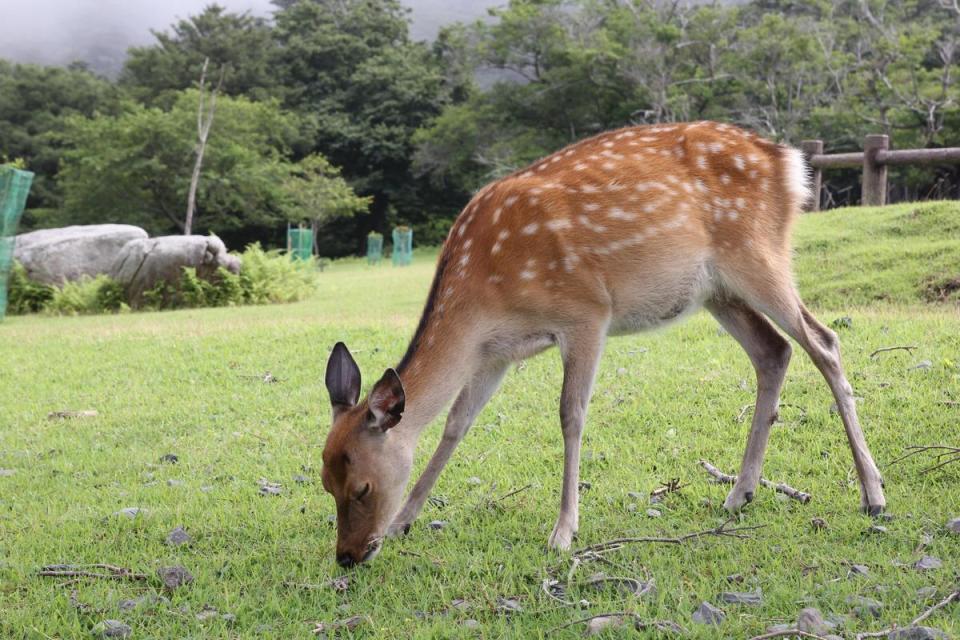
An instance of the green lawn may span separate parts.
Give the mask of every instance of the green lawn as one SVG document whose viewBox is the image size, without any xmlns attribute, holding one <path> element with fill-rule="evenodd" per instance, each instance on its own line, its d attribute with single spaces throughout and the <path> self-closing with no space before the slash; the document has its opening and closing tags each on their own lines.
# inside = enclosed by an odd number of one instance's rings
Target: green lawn
<svg viewBox="0 0 960 640">
<path fill-rule="evenodd" d="M 133 638 L 310 638 L 314 623 L 367 614 L 371 619 L 339 637 L 430 638 L 541 637 L 569 621 L 610 610 L 679 622 L 691 638 L 744 638 L 793 619 L 807 605 L 833 616 L 851 612 L 847 597 L 861 595 L 884 603 L 877 619 L 846 619 L 836 632 L 845 637 L 908 621 L 955 588 L 960 560 L 960 536 L 946 532 L 945 522 L 960 515 L 960 463 L 923 476 L 923 459 L 888 465 L 911 443 L 959 442 L 960 399 L 960 316 L 956 302 L 924 304 L 927 282 L 960 276 L 960 206 L 952 204 L 841 211 L 804 218 L 799 224 L 796 269 L 802 290 L 825 323 L 847 315 L 853 326 L 838 330 L 869 442 L 885 476 L 890 514 L 886 533 L 866 534 L 872 520 L 857 512 L 858 496 L 849 450 L 825 384 L 806 356 L 796 349 L 763 475 L 814 494 L 806 506 L 761 489 L 739 524 L 763 526 L 748 540 L 706 539 L 680 546 L 635 544 L 571 571 L 570 557 L 544 549 L 557 512 L 562 451 L 557 414 L 560 373 L 557 352 L 549 352 L 512 371 L 442 475 L 435 492 L 446 506 L 429 504 L 407 538 L 390 541 L 374 563 L 346 573 L 333 563 L 333 503 L 318 484 L 322 442 L 330 419 L 322 377 L 328 350 L 338 339 L 348 342 L 369 382 L 402 355 L 430 282 L 433 257 L 424 253 L 406 270 L 341 260 L 324 272 L 316 298 L 296 305 L 75 318 L 13 317 L 0 329 L 0 602 L 0 638 L 85 638 L 102 619 L 119 619 L 133 627 Z M 674 536 L 720 525 L 725 487 L 708 482 L 696 461 L 702 458 L 735 473 L 750 422 L 735 420 L 754 395 L 753 371 L 741 349 L 703 313 L 665 332 L 611 340 L 602 363 L 585 437 L 579 547 L 623 536 Z M 107 562 L 151 575 L 149 582 L 86 580 L 67 586 L 36 574 L 42 564 Z M 162 592 L 155 570 L 172 564 L 187 567 L 196 580 L 155 603 L 120 612 L 119 602 Z M 636 598 L 585 584 L 596 572 L 656 581 L 655 595 Z M 704 599 L 724 608 L 728 616 L 719 629 L 693 623 L 690 615 Z M 646 494 L 672 477 L 684 484 L 649 516 Z M 937 612 L 926 624 L 960 635 L 960 604 Z M 764 594 L 760 606 L 721 604 L 720 592 L 758 589 Z M 552 576 L 567 584 L 570 607 L 546 596 L 540 585 Z M 189 546 L 170 548 L 163 540 L 179 524 L 194 538 Z M 427 430 L 417 462 L 422 466 L 439 437 L 439 423 Z M 926 553 L 942 560 L 942 568 L 923 572 L 908 566 Z M 98 417 L 48 420 L 51 411 L 91 409 Z M 260 478 L 284 485 L 280 496 L 259 496 Z M 915 344 L 916 350 L 868 356 L 875 348 Z M 548 635 L 573 638 L 584 633 L 581 623 Z M 146 510 L 133 519 L 111 514 L 129 506 Z M 327 582 L 348 574 L 348 589 L 339 592 Z M 521 610 L 504 614 L 502 598 L 515 599 Z M 867 565 L 868 575 L 848 576 L 851 564 Z M 814 531 L 811 518 L 824 518 L 827 529 Z M 442 531 L 427 528 L 431 519 L 448 522 Z M 161 463 L 166 453 L 177 454 L 178 464 Z M 235 620 L 204 614 L 211 607 Z M 261 381 L 267 371 L 279 382 Z"/>
</svg>

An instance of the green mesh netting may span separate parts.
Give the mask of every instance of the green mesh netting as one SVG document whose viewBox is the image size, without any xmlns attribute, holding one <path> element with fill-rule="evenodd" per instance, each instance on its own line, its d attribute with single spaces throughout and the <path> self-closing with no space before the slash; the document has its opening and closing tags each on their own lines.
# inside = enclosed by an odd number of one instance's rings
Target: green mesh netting
<svg viewBox="0 0 960 640">
<path fill-rule="evenodd" d="M 375 265 L 380 263 L 382 259 L 383 241 L 383 235 L 372 231 L 367 237 L 367 256 L 368 264 Z"/>
<path fill-rule="evenodd" d="M 392 261 L 394 266 L 405 266 L 410 264 L 412 259 L 412 241 L 413 233 L 412 229 L 405 227 L 398 227 L 393 230 L 392 234 L 393 246 Z"/>
<path fill-rule="evenodd" d="M 311 260 L 313 252 L 313 233 L 311 229 L 297 228 L 290 228 L 288 231 L 288 243 L 290 247 L 290 254 L 294 259 L 303 260 Z"/>
<path fill-rule="evenodd" d="M 13 258 L 13 254 L 16 231 L 34 176 L 31 172 L 17 170 L 10 167 L 0 167 L 0 321 L 5 315 L 7 304 L 7 282 Z"/>
</svg>

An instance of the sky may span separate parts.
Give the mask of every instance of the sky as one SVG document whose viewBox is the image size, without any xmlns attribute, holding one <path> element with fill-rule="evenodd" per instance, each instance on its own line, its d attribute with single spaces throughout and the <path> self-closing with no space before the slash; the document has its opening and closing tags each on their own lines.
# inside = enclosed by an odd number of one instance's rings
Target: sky
<svg viewBox="0 0 960 640">
<path fill-rule="evenodd" d="M 175 20 L 200 12 L 211 0 L 0 0 L 0 57 L 20 62 L 35 62 L 45 64 L 63 64 L 79 59 L 102 71 L 115 73 L 128 46 L 152 43 L 151 29 L 164 30 Z M 412 35 L 417 39 L 432 39 L 441 25 L 456 21 L 469 21 L 484 15 L 486 7 L 504 4 L 507 0 L 403 0 L 413 11 Z M 271 9 L 270 0 L 217 0 L 231 11 L 248 11 L 257 15 L 268 15 Z"/>
</svg>

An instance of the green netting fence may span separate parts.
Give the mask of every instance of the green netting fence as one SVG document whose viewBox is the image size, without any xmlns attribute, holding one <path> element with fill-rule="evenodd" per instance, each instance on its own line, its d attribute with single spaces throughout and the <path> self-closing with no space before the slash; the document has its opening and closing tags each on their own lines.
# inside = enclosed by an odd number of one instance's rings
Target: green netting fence
<svg viewBox="0 0 960 640">
<path fill-rule="evenodd" d="M 412 260 L 412 244 L 413 230 L 407 227 L 398 227 L 393 230 L 392 235 L 393 244 L 392 261 L 394 266 L 406 266 L 410 264 Z"/>
<path fill-rule="evenodd" d="M 7 282 L 12 262 L 16 231 L 19 223 L 34 176 L 31 172 L 17 170 L 10 167 L 0 167 L 0 321 L 4 318 L 7 305 Z"/>
<path fill-rule="evenodd" d="M 307 261 L 311 259 L 313 254 L 313 233 L 311 229 L 301 227 L 297 228 L 288 228 L 288 241 L 289 253 L 294 259 Z"/>
<path fill-rule="evenodd" d="M 382 260 L 383 244 L 383 238 L 382 234 L 375 232 L 370 232 L 367 237 L 367 258 L 368 264 L 373 265 L 379 264 Z"/>
</svg>

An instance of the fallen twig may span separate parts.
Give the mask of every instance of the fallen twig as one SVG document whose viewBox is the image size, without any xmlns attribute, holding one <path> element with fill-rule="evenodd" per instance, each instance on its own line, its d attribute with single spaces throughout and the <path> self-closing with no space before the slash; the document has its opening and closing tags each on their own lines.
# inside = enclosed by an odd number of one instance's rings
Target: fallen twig
<svg viewBox="0 0 960 640">
<path fill-rule="evenodd" d="M 956 590 L 936 604 L 930 607 L 903 628 L 914 626 L 930 617 L 933 613 L 955 601 L 960 601 L 960 590 Z M 858 633 L 855 640 L 860 640 L 867 638 L 885 637 L 898 628 L 896 626 L 879 631 Z"/>
<path fill-rule="evenodd" d="M 43 566 L 37 576 L 48 577 L 89 578 L 123 580 L 149 580 L 151 576 L 134 572 L 133 570 L 108 564 L 100 564 L 78 565 L 63 564 Z M 87 570 L 88 569 L 101 569 L 110 573 L 100 573 Z"/>
<path fill-rule="evenodd" d="M 524 486 L 513 490 L 505 494 L 504 495 L 489 502 L 492 505 L 497 503 L 531 488 L 533 484 L 528 484 Z"/>
<path fill-rule="evenodd" d="M 686 485 L 682 485 L 679 478 L 674 478 L 669 480 L 661 486 L 650 492 L 650 498 L 653 499 L 661 497 L 669 493 L 678 492 Z"/>
<path fill-rule="evenodd" d="M 918 348 L 917 346 L 901 346 L 897 345 L 899 346 L 894 346 L 878 348 L 869 355 L 871 359 L 881 353 L 889 352 L 899 350 L 904 350 L 910 353 L 914 350 Z"/>
<path fill-rule="evenodd" d="M 786 629 L 788 630 L 776 631 L 767 633 L 750 638 L 750 640 L 766 640 L 781 637 L 793 637 L 810 638 L 820 640 L 827 640 L 826 637 L 797 629 Z"/>
<path fill-rule="evenodd" d="M 95 410 L 85 410 L 79 411 L 63 410 L 61 411 L 56 411 L 48 413 L 47 418 L 52 420 L 55 419 L 64 419 L 83 418 L 96 417 L 100 414 Z"/>
<path fill-rule="evenodd" d="M 908 452 L 889 463 L 891 466 L 915 455 L 927 452 L 938 451 L 939 453 L 934 454 L 934 465 L 923 470 L 920 474 L 926 474 L 955 462 L 960 461 L 960 447 L 956 447 L 944 445 L 911 445 L 904 449 Z"/>
<path fill-rule="evenodd" d="M 805 492 L 795 489 L 784 483 L 775 483 L 764 478 L 760 478 L 759 483 L 763 486 L 781 493 L 804 504 L 808 503 L 813 496 Z M 736 482 L 737 476 L 724 473 L 708 462 L 704 460 L 699 460 L 700 464 L 708 474 L 715 478 L 719 483 L 726 484 L 732 484 Z"/>
<path fill-rule="evenodd" d="M 716 528 L 690 533 L 675 537 L 638 537 L 620 538 L 607 541 L 588 546 L 574 552 L 571 556 L 578 558 L 618 550 L 627 544 L 636 543 L 682 544 L 689 540 L 711 536 L 743 539 L 750 538 L 744 532 L 762 528 L 767 525 L 759 525 L 731 528 L 726 528 L 734 519 L 730 518 Z"/>
<path fill-rule="evenodd" d="M 635 629 L 640 630 L 655 629 L 659 631 L 680 633 L 685 634 L 685 630 L 676 623 L 672 621 L 653 621 L 649 622 L 644 620 L 637 614 L 623 611 L 618 612 L 602 613 L 575 620 L 553 628 L 548 630 L 545 634 L 549 634 L 578 624 L 587 623 L 593 620 L 603 618 L 611 618 L 630 619 L 633 621 Z"/>
</svg>

